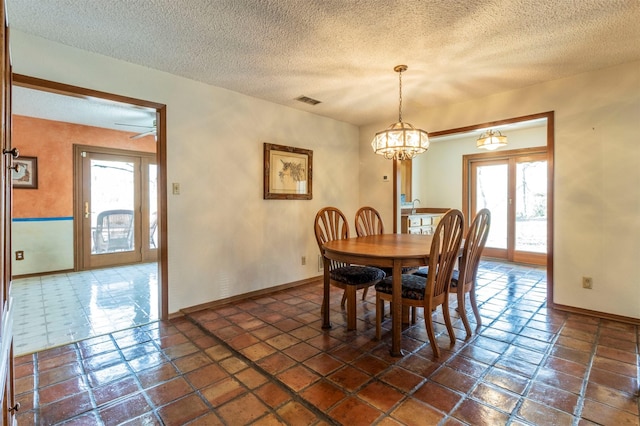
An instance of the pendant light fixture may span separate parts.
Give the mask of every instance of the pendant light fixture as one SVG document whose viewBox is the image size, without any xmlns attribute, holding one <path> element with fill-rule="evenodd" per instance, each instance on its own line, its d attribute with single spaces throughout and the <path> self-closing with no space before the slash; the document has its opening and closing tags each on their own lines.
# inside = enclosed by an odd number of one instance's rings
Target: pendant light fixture
<svg viewBox="0 0 640 426">
<path fill-rule="evenodd" d="M 423 130 L 414 128 L 411 124 L 402 121 L 402 72 L 406 71 L 408 67 L 405 65 L 398 65 L 394 67 L 394 71 L 399 73 L 399 120 L 384 130 L 376 133 L 371 145 L 375 153 L 383 156 L 387 159 L 400 160 L 408 160 L 413 158 L 417 155 L 426 151 L 429 147 L 428 133 Z"/>
<path fill-rule="evenodd" d="M 477 148 L 484 149 L 491 151 L 498 149 L 507 145 L 507 137 L 502 135 L 500 131 L 495 131 L 490 129 L 482 134 L 477 140 Z"/>
</svg>

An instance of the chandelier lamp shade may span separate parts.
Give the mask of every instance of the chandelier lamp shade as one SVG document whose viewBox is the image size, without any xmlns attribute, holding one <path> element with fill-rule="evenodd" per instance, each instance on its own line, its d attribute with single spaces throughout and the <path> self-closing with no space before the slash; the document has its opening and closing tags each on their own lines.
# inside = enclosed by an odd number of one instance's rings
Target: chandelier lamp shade
<svg viewBox="0 0 640 426">
<path fill-rule="evenodd" d="M 408 160 L 426 151 L 429 147 L 428 133 L 423 130 L 414 128 L 411 124 L 402 121 L 402 72 L 407 70 L 407 65 L 396 65 L 393 70 L 399 73 L 399 121 L 391 125 L 386 129 L 376 133 L 371 144 L 375 153 L 383 156 L 387 159 L 400 160 Z"/>
<path fill-rule="evenodd" d="M 507 137 L 501 134 L 501 132 L 492 130 L 491 129 L 481 134 L 482 135 L 476 140 L 477 148 L 492 151 L 507 145 Z"/>
</svg>

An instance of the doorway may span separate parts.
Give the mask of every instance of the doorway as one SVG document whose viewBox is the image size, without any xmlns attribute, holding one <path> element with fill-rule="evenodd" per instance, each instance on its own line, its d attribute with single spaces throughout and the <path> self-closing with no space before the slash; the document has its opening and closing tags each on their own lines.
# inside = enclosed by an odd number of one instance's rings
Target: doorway
<svg viewBox="0 0 640 426">
<path fill-rule="evenodd" d="M 464 214 L 469 218 L 469 211 L 464 211 L 462 205 L 468 202 L 470 195 L 468 185 L 462 184 L 469 181 L 462 174 L 463 163 L 461 158 L 466 154 L 484 155 L 488 157 L 492 154 L 478 154 L 474 139 L 485 130 L 490 128 L 503 130 L 512 129 L 525 129 L 532 126 L 542 127 L 541 137 L 537 137 L 535 143 L 518 146 L 516 148 L 543 146 L 546 150 L 546 192 L 547 196 L 546 211 L 546 254 L 542 255 L 546 258 L 547 290 L 547 303 L 553 307 L 553 214 L 554 210 L 553 195 L 554 169 L 554 111 L 545 112 L 446 130 L 430 132 L 429 137 L 434 144 L 424 156 L 445 152 L 450 155 L 444 160 L 425 168 L 426 173 L 415 172 L 422 168 L 415 164 L 418 157 L 412 161 L 412 198 L 421 198 L 421 206 L 444 208 L 454 207 L 463 209 Z M 399 232 L 400 228 L 402 183 L 401 162 L 395 161 L 393 167 L 393 213 L 394 232 Z M 454 184 L 451 191 L 441 192 L 435 201 L 432 196 L 421 196 L 421 187 L 433 192 L 433 188 L 440 188 L 439 183 L 446 181 Z M 465 138 L 464 147 L 460 142 Z M 462 198 L 460 192 L 457 188 L 462 188 Z"/>
<path fill-rule="evenodd" d="M 142 262 L 154 262 L 157 258 L 157 167 L 155 154 L 92 146 L 74 145 L 75 192 L 75 216 L 79 225 L 78 240 L 77 270 L 83 270 Z"/>
<path fill-rule="evenodd" d="M 485 154 L 463 156 L 465 182 L 470 195 L 463 205 L 463 210 L 471 214 L 487 207 L 492 213 L 491 228 L 484 252 L 486 256 L 516 262 L 546 266 L 547 242 L 547 160 L 546 147 L 538 149 L 505 151 L 491 154 L 489 159 Z"/>
<path fill-rule="evenodd" d="M 140 185 L 146 186 L 146 192 L 151 193 L 146 210 L 139 213 L 139 235 L 133 238 L 139 241 L 143 253 L 143 239 L 148 240 L 147 261 L 151 255 L 157 262 L 157 286 L 159 319 L 164 319 L 168 317 L 167 282 L 166 229 L 166 105 L 156 103 L 68 85 L 16 74 L 14 78 L 14 85 L 50 94 L 60 95 L 85 101 L 97 102 L 103 105 L 123 105 L 134 110 L 144 109 L 153 111 L 157 134 L 156 153 L 148 162 L 148 177 L 155 173 L 155 190 L 145 178 Z M 79 270 L 80 264 L 76 255 L 81 251 L 74 244 L 74 270 Z M 148 228 L 142 229 L 143 220 L 148 224 Z M 78 221 L 74 220 L 74 232 L 77 232 L 76 226 Z M 156 215 L 152 218 L 152 210 L 156 210 Z M 156 209 L 152 208 L 152 203 L 156 203 Z"/>
</svg>

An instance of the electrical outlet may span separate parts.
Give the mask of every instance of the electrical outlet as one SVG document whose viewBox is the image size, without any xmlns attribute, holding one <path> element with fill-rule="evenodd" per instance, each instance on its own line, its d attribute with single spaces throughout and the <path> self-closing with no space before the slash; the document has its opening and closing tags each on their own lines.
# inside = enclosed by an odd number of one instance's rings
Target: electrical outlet
<svg viewBox="0 0 640 426">
<path fill-rule="evenodd" d="M 318 255 L 318 272 L 324 272 L 324 266 L 323 257 L 320 255 Z"/>
<path fill-rule="evenodd" d="M 18 261 L 24 260 L 24 251 L 19 250 L 21 251 L 15 251 L 15 259 Z"/>
<path fill-rule="evenodd" d="M 302 265 L 306 265 L 306 256 L 302 256 L 301 259 L 301 263 Z"/>
<path fill-rule="evenodd" d="M 592 289 L 593 287 L 593 279 L 590 277 L 582 277 L 582 282 L 583 288 L 588 289 Z"/>
</svg>

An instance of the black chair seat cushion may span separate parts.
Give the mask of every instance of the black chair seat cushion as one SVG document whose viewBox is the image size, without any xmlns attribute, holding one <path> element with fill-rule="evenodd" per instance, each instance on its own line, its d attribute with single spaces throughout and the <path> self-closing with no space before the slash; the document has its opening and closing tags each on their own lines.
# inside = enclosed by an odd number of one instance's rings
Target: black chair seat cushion
<svg viewBox="0 0 640 426">
<path fill-rule="evenodd" d="M 402 298 L 407 299 L 420 300 L 424 299 L 426 284 L 426 278 L 413 274 L 412 275 L 406 274 L 402 274 Z M 392 294 L 392 286 L 393 278 L 390 276 L 375 285 L 376 291 L 388 294 Z"/>
<path fill-rule="evenodd" d="M 451 285 L 453 288 L 457 287 L 458 283 L 459 276 L 459 272 L 458 270 L 454 270 L 452 274 Z M 428 267 L 425 266 L 418 269 L 419 270 L 413 274 L 415 275 L 426 278 L 428 275 Z"/>
<path fill-rule="evenodd" d="M 382 280 L 385 276 L 385 272 L 378 268 L 365 266 L 344 266 L 330 271 L 330 278 L 335 281 L 348 285 L 361 285 L 376 282 Z"/>
</svg>

